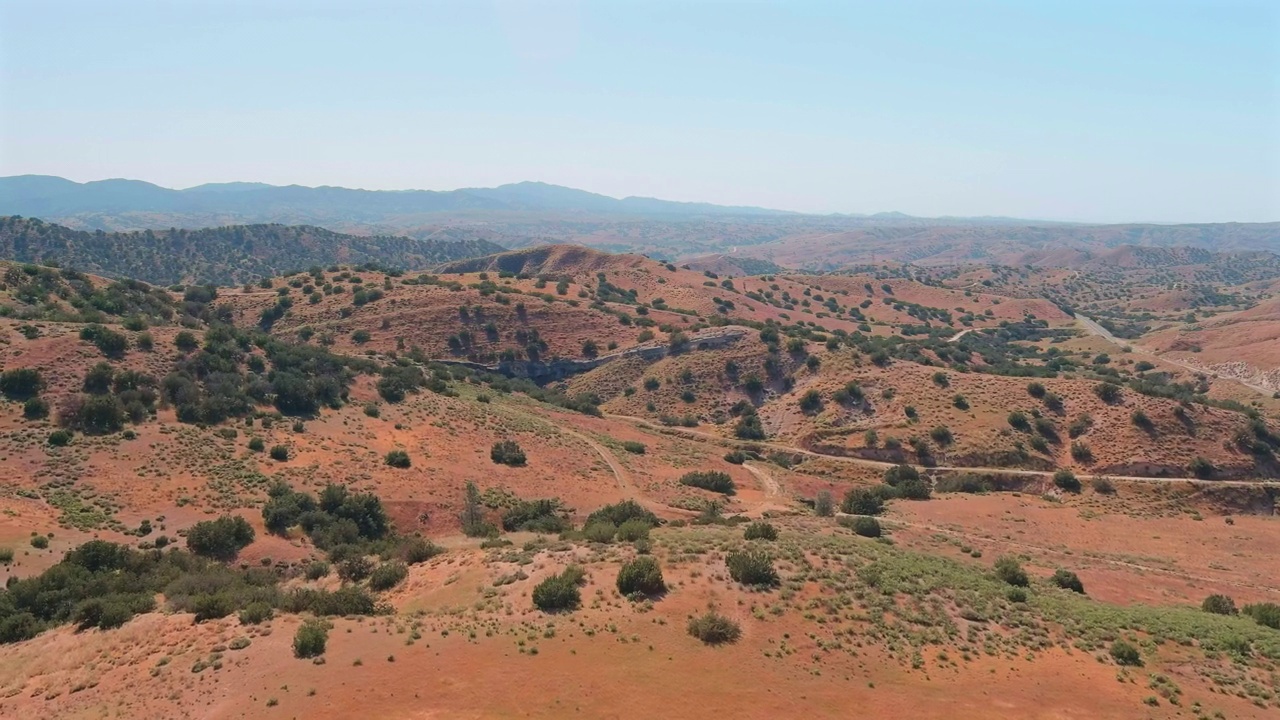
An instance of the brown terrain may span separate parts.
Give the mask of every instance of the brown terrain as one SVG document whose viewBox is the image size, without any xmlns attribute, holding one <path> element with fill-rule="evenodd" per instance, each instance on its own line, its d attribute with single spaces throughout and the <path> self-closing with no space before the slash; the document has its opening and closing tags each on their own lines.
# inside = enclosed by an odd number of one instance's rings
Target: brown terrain
<svg viewBox="0 0 1280 720">
<path fill-rule="evenodd" d="M 154 606 L 104 630 L 79 610 L 0 645 L 0 717 L 312 717 L 431 718 L 663 716 L 1009 718 L 1265 718 L 1280 710 L 1280 631 L 1249 614 L 1202 611 L 1207 595 L 1230 595 L 1237 608 L 1280 603 L 1273 558 L 1280 552 L 1277 376 L 1276 262 L 1183 249 L 1073 248 L 973 257 L 954 236 L 925 262 L 842 251 L 843 234 L 751 247 L 750 254 L 793 269 L 765 275 L 744 272 L 732 258 L 672 263 L 569 245 L 537 247 L 400 274 L 337 265 L 202 295 L 198 288 L 124 290 L 111 281 L 7 264 L 0 299 L 0 369 L 38 369 L 48 416 L 38 417 L 18 390 L 0 402 L 0 547 L 13 550 L 0 572 L 12 582 L 59 570 L 65 553 L 96 538 L 152 553 L 181 552 L 197 523 L 231 515 L 248 521 L 254 539 L 200 579 L 264 572 L 285 592 L 359 588 L 377 602 L 372 612 L 326 613 L 327 645 L 317 658 L 295 658 L 294 636 L 317 612 L 278 606 L 267 620 L 243 615 L 244 603 L 200 616 L 161 583 Z M 436 547 L 388 588 L 346 575 L 352 550 L 379 568 L 401 557 L 394 543 L 321 547 L 300 522 L 273 532 L 263 514 L 277 481 L 314 494 L 333 483 L 377 497 L 398 539 L 422 536 Z M 103 396 L 85 377 L 107 362 L 119 387 L 104 394 L 131 407 L 118 380 L 127 369 L 152 376 L 159 398 L 114 428 L 96 428 L 76 413 L 80 403 Z M 482 519 L 498 525 L 526 500 L 552 499 L 559 530 L 509 528 L 493 538 L 467 525 L 467 483 L 480 492 Z M 590 513 L 630 499 L 662 522 L 636 539 L 591 533 Z M 583 570 L 575 609 L 546 612 L 535 606 L 535 587 L 572 566 Z M 659 563 L 666 591 L 624 596 L 615 582 L 623 565 L 643 556 Z M 776 584 L 735 581 L 727 563 L 741 549 L 763 552 L 779 576 Z M 304 412 L 283 404 L 289 373 L 340 392 Z M 711 645 L 690 634 L 689 621 L 712 609 L 738 625 L 735 640 Z M 840 502 L 861 489 L 888 497 L 873 539 L 861 508 Z M 735 488 L 727 495 L 680 482 L 692 471 L 725 473 Z M 495 462 L 495 443 L 518 442 L 524 463 Z M 1030 579 L 1013 583 L 994 566 L 1015 557 Z M 126 350 L 106 350 L 96 324 L 127 339 Z M 744 528 L 766 520 L 777 539 L 745 539 Z M 177 388 L 180 371 L 191 374 L 204 405 Z M 398 398 L 386 379 L 421 371 Z M 1084 593 L 1064 588 L 1054 571 L 1075 572 Z M 9 589 L 0 598 L 0 621 L 17 607 Z M 326 555 L 337 572 L 307 574 Z M 407 453 L 409 467 L 388 464 L 393 450 Z M 884 247 L 916 241 L 887 233 Z M 834 513 L 815 512 L 829 494 Z"/>
</svg>

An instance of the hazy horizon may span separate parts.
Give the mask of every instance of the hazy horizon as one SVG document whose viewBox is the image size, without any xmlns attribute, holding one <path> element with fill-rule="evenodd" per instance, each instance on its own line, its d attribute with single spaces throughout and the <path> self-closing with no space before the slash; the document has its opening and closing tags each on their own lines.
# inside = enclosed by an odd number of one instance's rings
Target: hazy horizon
<svg viewBox="0 0 1280 720">
<path fill-rule="evenodd" d="M 994 2 L 823 3 L 369 2 L 181 3 L 0 0 L 0 98 L 0 175 L 51 174 L 80 182 L 125 177 L 176 189 L 223 181 L 390 190 L 447 190 L 537 181 L 606 195 L 759 207 L 816 214 L 900 212 L 919 217 L 1005 217 L 1086 223 L 1280 221 L 1280 6 L 1267 2 L 1146 2 L 1002 5 Z"/>
</svg>

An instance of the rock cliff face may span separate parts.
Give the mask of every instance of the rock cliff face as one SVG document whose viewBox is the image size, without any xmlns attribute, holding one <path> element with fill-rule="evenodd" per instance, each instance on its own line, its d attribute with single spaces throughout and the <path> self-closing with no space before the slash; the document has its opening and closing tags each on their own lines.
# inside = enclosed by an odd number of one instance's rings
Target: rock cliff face
<svg viewBox="0 0 1280 720">
<path fill-rule="evenodd" d="M 441 359 L 433 361 L 441 364 L 468 368 L 473 370 L 496 373 L 515 378 L 527 378 L 539 383 L 557 381 L 576 374 L 588 371 L 611 361 L 638 356 L 647 361 L 658 360 L 673 352 L 672 346 L 664 343 L 649 343 L 592 359 L 554 359 L 546 361 L 532 361 L 526 360 L 506 361 L 491 365 L 466 361 Z M 735 343 L 749 332 L 745 327 L 723 327 L 705 330 L 691 335 L 685 345 L 674 351 L 683 352 L 723 348 Z"/>
</svg>

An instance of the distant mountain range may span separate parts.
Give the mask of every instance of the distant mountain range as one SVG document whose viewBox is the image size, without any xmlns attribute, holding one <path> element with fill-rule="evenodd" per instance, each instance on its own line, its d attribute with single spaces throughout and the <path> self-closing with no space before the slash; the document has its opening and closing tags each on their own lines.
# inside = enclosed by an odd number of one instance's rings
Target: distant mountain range
<svg viewBox="0 0 1280 720">
<path fill-rule="evenodd" d="M 403 237 L 349 235 L 311 226 L 246 225 L 190 230 L 183 229 L 127 232 L 80 231 L 35 219 L 12 216 L 0 218 L 0 259 L 62 266 L 109 277 L 140 279 L 154 284 L 203 283 L 233 285 L 316 265 L 375 263 L 384 267 L 409 270 L 426 269 L 445 262 L 501 252 L 505 248 L 483 240 L 444 241 Z"/>
<path fill-rule="evenodd" d="M 549 213 L 642 216 L 754 215 L 786 215 L 791 213 L 754 207 L 731 207 L 702 203 L 686 203 L 639 197 L 617 199 L 576 189 L 536 182 L 523 182 L 492 188 L 471 188 L 448 191 L 407 190 L 401 191 L 375 191 L 334 187 L 277 186 L 247 182 L 205 184 L 180 191 L 141 181 L 116 179 L 79 183 L 55 176 L 24 175 L 0 178 L 0 215 L 36 216 L 50 219 L 91 216 L 188 215 L 196 217 L 225 216 L 246 222 L 340 219 L 346 221 L 383 222 L 392 217 L 448 213 Z"/>
</svg>

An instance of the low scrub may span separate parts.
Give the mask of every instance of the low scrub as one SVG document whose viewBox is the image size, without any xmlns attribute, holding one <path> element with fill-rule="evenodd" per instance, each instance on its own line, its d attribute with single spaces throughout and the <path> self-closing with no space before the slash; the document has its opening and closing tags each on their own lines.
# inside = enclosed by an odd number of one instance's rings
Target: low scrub
<svg viewBox="0 0 1280 720">
<path fill-rule="evenodd" d="M 679 480 L 681 484 L 727 495 L 733 495 L 736 491 L 735 483 L 727 473 L 716 471 L 696 471 L 684 474 Z"/>
<path fill-rule="evenodd" d="M 771 558 L 766 553 L 751 551 L 738 551 L 727 554 L 726 563 L 730 576 L 734 581 L 747 585 L 766 587 L 776 586 L 780 584 L 780 578 L 773 566 Z"/>
<path fill-rule="evenodd" d="M 666 587 L 660 567 L 656 559 L 651 556 L 641 556 L 623 565 L 619 572 L 616 582 L 618 591 L 624 596 L 641 595 L 656 595 L 665 592 Z"/>
<path fill-rule="evenodd" d="M 703 615 L 690 619 L 687 625 L 688 633 L 709 645 L 718 645 L 736 642 L 741 637 L 741 630 L 740 625 L 729 618 L 714 611 L 709 611 Z"/>
</svg>

